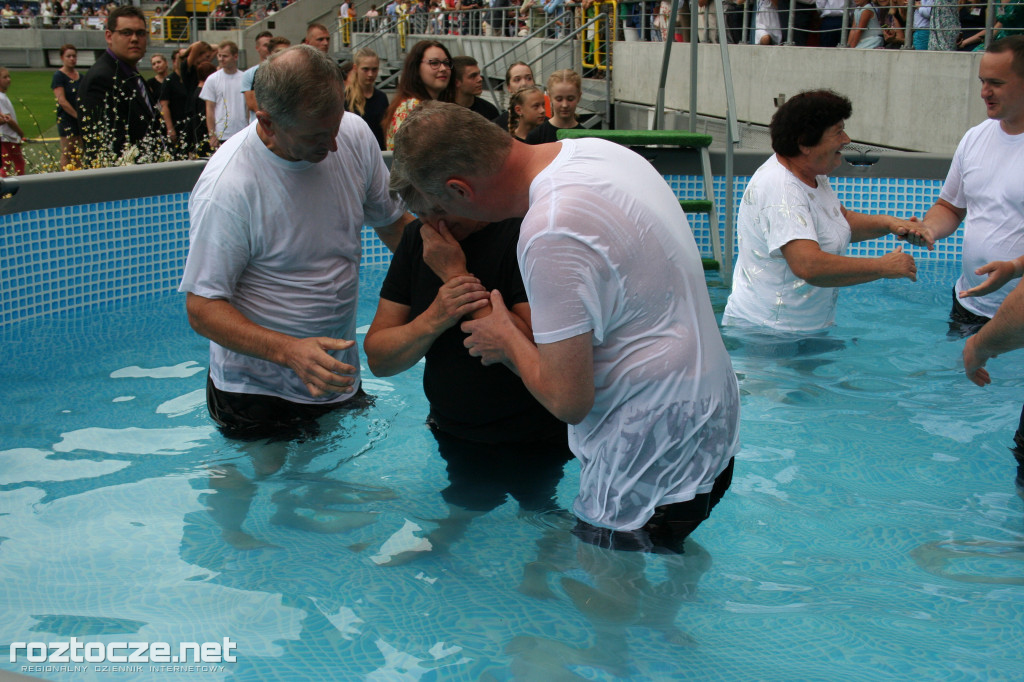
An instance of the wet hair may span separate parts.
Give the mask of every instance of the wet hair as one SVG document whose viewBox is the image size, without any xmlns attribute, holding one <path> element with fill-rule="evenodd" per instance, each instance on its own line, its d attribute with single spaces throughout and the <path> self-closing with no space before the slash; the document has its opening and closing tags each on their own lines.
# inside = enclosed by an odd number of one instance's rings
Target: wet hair
<svg viewBox="0 0 1024 682">
<path fill-rule="evenodd" d="M 445 193 L 445 183 L 453 176 L 490 176 L 499 170 L 510 152 L 513 142 L 510 135 L 485 118 L 465 107 L 450 103 L 427 101 L 412 111 L 395 134 L 395 144 L 390 183 L 391 193 L 403 197 L 410 210 L 418 213 L 443 211 L 441 200 Z"/>
<path fill-rule="evenodd" d="M 544 93 L 543 89 L 536 85 L 531 85 L 519 89 L 509 98 L 509 115 L 508 119 L 509 133 L 514 136 L 519 123 L 520 116 L 516 111 L 516 107 L 524 102 L 527 96 L 533 93 L 537 93 L 543 96 Z"/>
<path fill-rule="evenodd" d="M 354 77 L 351 81 L 347 83 L 345 91 L 346 107 L 348 111 L 352 111 L 361 116 L 365 113 L 366 100 L 361 87 L 358 82 L 358 77 Z M 353 55 L 351 65 L 351 69 L 357 69 L 361 60 L 375 59 L 379 61 L 379 57 L 375 51 L 368 47 L 364 47 L 357 50 Z"/>
<path fill-rule="evenodd" d="M 133 17 L 141 20 L 146 24 L 146 19 L 145 15 L 140 8 L 130 4 L 126 5 L 120 5 L 111 10 L 108 16 L 106 24 L 106 29 L 112 32 L 116 30 L 118 19 L 122 17 Z"/>
<path fill-rule="evenodd" d="M 580 74 L 571 69 L 564 69 L 553 72 L 548 78 L 547 83 L 547 89 L 549 93 L 554 85 L 560 83 L 569 83 L 576 87 L 577 93 L 582 93 L 582 80 Z"/>
<path fill-rule="evenodd" d="M 396 110 L 403 102 L 411 98 L 427 101 L 432 99 L 420 75 L 420 66 L 426 51 L 432 47 L 440 48 L 444 53 L 446 59 L 451 60 L 451 55 L 447 48 L 440 42 L 435 40 L 421 40 L 415 44 L 406 56 L 396 91 L 382 121 L 382 128 L 387 129 Z M 455 79 L 451 76 L 446 87 L 438 96 L 438 101 L 449 102 L 455 102 Z"/>
<path fill-rule="evenodd" d="M 77 47 L 72 44 L 65 44 L 60 47 L 60 56 L 63 57 L 66 52 L 70 50 L 71 51 L 75 51 L 77 54 Z"/>
<path fill-rule="evenodd" d="M 341 79 L 341 74 L 335 62 L 314 47 L 307 45 L 297 45 L 273 55 L 256 70 L 254 81 L 254 94 L 261 108 L 276 125 L 287 129 L 295 127 L 300 113 L 316 120 L 344 110 L 344 85 Z"/>
<path fill-rule="evenodd" d="M 772 149 L 781 156 L 789 158 L 799 156 L 801 152 L 800 147 L 812 147 L 818 144 L 826 130 L 840 122 L 849 118 L 852 112 L 852 105 L 849 99 L 831 90 L 813 90 L 800 93 L 789 99 L 778 108 L 772 118 L 769 127 Z"/>
<path fill-rule="evenodd" d="M 1024 78 L 1024 36 L 1020 35 L 1013 35 L 994 41 L 986 48 L 985 52 L 999 54 L 1006 52 L 1011 52 L 1013 56 L 1011 64 L 1012 71 L 1019 77 Z"/>
</svg>

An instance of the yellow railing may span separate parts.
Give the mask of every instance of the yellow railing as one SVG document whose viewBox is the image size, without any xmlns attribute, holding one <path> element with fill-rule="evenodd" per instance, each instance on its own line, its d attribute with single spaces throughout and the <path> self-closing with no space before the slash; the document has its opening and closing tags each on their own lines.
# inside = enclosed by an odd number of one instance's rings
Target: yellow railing
<svg viewBox="0 0 1024 682">
<path fill-rule="evenodd" d="M 408 18 L 403 14 L 398 16 L 397 21 L 397 32 L 399 39 L 400 48 L 403 53 L 406 49 L 406 44 L 408 32 Z"/>
<path fill-rule="evenodd" d="M 613 41 L 617 30 L 618 4 L 617 0 L 603 0 L 594 3 L 587 8 L 582 18 L 584 23 L 602 14 L 606 17 L 600 19 L 582 32 L 580 41 L 581 47 L 581 59 L 583 67 L 601 70 L 609 70 L 611 66 L 609 58 L 610 51 L 605 39 L 606 22 L 610 20 L 607 34 Z"/>
<path fill-rule="evenodd" d="M 339 18 L 338 25 L 338 30 L 341 41 L 344 46 L 351 46 L 352 34 L 353 18 L 349 17 Z"/>
</svg>

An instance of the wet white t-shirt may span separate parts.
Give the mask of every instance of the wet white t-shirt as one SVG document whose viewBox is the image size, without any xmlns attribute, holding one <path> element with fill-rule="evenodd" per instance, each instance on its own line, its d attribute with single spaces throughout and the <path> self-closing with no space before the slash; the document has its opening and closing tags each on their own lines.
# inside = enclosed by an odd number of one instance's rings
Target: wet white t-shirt
<svg viewBox="0 0 1024 682">
<path fill-rule="evenodd" d="M 959 144 L 940 195 L 942 199 L 959 208 L 966 209 L 967 215 L 964 223 L 962 273 L 955 286 L 956 293 L 980 285 L 988 276 L 974 274 L 976 269 L 990 261 L 1014 259 L 1024 254 L 1024 134 L 1010 135 L 1002 130 L 999 121 L 990 119 L 969 130 Z M 984 296 L 957 299 L 966 309 L 978 315 L 991 318 L 1013 287 L 1012 283 Z"/>
<path fill-rule="evenodd" d="M 642 157 L 617 144 L 597 139 L 562 141 L 559 155 L 530 185 L 530 207 L 520 231 L 519 260 L 531 306 L 535 342 L 546 345 L 593 331 L 595 403 L 581 424 L 569 427 L 570 447 L 581 462 L 580 490 L 574 504 L 575 514 L 593 525 L 621 530 L 641 528 L 658 505 L 685 501 L 708 491 L 738 449 L 739 408 L 737 382 L 714 317 L 697 248 L 677 199 L 659 173 Z"/>
<path fill-rule="evenodd" d="M 734 272 L 732 289 L 723 317 L 723 325 L 751 325 L 785 331 L 807 331 L 820 330 L 833 324 L 838 288 L 814 286 L 794 275 L 782 253 L 781 248 L 794 239 L 815 241 L 822 251 L 835 255 L 844 255 L 851 239 L 850 227 L 841 210 L 841 205 L 826 176 L 817 176 L 818 188 L 810 188 L 779 162 L 774 154 L 757 170 L 744 191 L 738 215 L 739 253 Z"/>
<path fill-rule="evenodd" d="M 269 150 L 257 135 L 255 122 L 226 142 L 211 158 L 190 196 L 190 247 L 180 289 L 206 298 L 227 300 L 248 319 L 264 327 L 298 337 L 355 338 L 362 225 L 381 226 L 395 222 L 405 209 L 388 195 L 389 174 L 376 141 L 365 122 L 356 115 L 344 115 L 337 138 L 338 150 L 319 163 L 286 161 Z M 330 394 L 314 399 L 297 375 L 289 368 L 231 351 L 211 341 L 210 373 L 215 386 L 223 391 L 277 396 L 296 403 L 329 403 L 347 400 L 353 394 Z M 358 349 L 354 346 L 348 350 L 330 352 L 336 359 L 359 368 Z"/>
</svg>

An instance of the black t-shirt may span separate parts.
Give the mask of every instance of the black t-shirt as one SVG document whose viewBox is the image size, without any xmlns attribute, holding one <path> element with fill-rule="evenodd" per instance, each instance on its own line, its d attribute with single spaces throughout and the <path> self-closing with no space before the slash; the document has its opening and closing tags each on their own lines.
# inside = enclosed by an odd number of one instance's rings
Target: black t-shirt
<svg viewBox="0 0 1024 682">
<path fill-rule="evenodd" d="M 558 128 L 551 124 L 550 120 L 547 120 L 528 134 L 526 140 L 527 144 L 540 144 L 558 141 L 557 134 Z M 571 129 L 584 129 L 583 125 L 579 123 Z"/>
<path fill-rule="evenodd" d="M 157 80 L 155 76 L 145 81 L 147 91 L 151 104 L 156 105 L 159 101 L 162 90 L 162 82 Z"/>
<path fill-rule="evenodd" d="M 473 104 L 468 108 L 472 111 L 481 115 L 488 120 L 493 120 L 499 116 L 498 110 L 493 104 L 479 97 L 475 97 Z"/>
<path fill-rule="evenodd" d="M 172 119 L 176 126 L 185 121 L 189 116 L 188 106 L 189 102 L 189 93 L 177 72 L 168 73 L 162 85 L 159 100 L 169 102 L 169 109 Z"/>
<path fill-rule="evenodd" d="M 431 407 L 431 419 L 440 430 L 462 439 L 486 443 L 541 441 L 565 436 L 566 425 L 547 412 L 529 393 L 519 377 L 503 365 L 483 366 L 479 358 L 471 357 L 462 343 L 466 337 L 457 323 L 436 338 L 425 356 L 424 391 Z M 460 242 L 467 259 L 467 269 L 489 289 L 499 289 L 508 308 L 528 300 L 515 257 L 521 219 L 512 219 L 489 225 Z M 423 244 L 419 232 L 422 223 L 418 219 L 406 227 L 381 288 L 380 298 L 410 307 L 410 320 L 424 312 L 434 300 L 442 282 L 423 261 Z"/>
<path fill-rule="evenodd" d="M 382 126 L 382 120 L 386 113 L 389 103 L 387 95 L 380 90 L 374 89 L 372 96 L 366 101 L 364 112 L 362 118 L 366 121 L 377 140 L 380 148 L 383 152 L 386 148 L 384 132 Z"/>
<path fill-rule="evenodd" d="M 507 109 L 502 112 L 496 118 L 492 119 L 492 123 L 493 122 L 507 132 L 509 129 L 509 112 Z"/>
</svg>

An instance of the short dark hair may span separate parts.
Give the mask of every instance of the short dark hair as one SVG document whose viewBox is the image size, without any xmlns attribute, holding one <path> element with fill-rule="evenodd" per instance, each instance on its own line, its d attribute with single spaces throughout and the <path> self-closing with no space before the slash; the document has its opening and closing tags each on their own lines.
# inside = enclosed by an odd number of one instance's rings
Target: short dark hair
<svg viewBox="0 0 1024 682">
<path fill-rule="evenodd" d="M 478 62 L 474 57 L 466 55 L 461 55 L 452 57 L 452 68 L 454 79 L 457 81 L 462 79 L 465 69 L 470 66 L 478 66 Z"/>
<path fill-rule="evenodd" d="M 323 24 L 318 22 L 314 22 L 307 25 L 306 34 L 304 34 L 308 37 L 311 31 L 315 29 L 321 30 L 325 32 L 330 33 L 329 29 Z"/>
<path fill-rule="evenodd" d="M 272 53 L 279 45 L 291 46 L 291 42 L 288 38 L 281 36 L 272 37 L 268 44 L 268 48 Z"/>
<path fill-rule="evenodd" d="M 265 37 L 271 38 L 273 35 L 269 30 L 263 30 L 256 35 L 253 42 L 257 42 L 261 39 Z"/>
<path fill-rule="evenodd" d="M 111 10 L 108 16 L 106 26 L 107 30 L 112 32 L 116 30 L 118 19 L 122 17 L 132 17 L 140 19 L 145 23 L 146 19 L 145 15 L 140 8 L 130 4 L 126 5 L 120 5 Z"/>
<path fill-rule="evenodd" d="M 1020 35 L 1013 35 L 994 41 L 986 48 L 985 52 L 997 54 L 1007 52 L 1012 52 L 1012 71 L 1019 77 L 1024 78 L 1024 36 Z"/>
<path fill-rule="evenodd" d="M 852 105 L 849 99 L 831 90 L 813 90 L 800 93 L 789 99 L 778 108 L 772 118 L 769 127 L 772 149 L 782 157 L 797 157 L 801 152 L 800 147 L 813 147 L 820 142 L 824 132 L 841 121 L 848 119 L 852 113 Z"/>
</svg>

